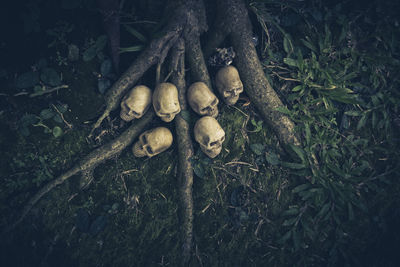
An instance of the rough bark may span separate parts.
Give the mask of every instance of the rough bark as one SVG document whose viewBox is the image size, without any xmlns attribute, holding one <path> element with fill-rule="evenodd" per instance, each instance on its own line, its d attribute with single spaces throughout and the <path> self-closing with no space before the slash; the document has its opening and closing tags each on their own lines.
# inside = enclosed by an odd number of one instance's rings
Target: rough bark
<svg viewBox="0 0 400 267">
<path fill-rule="evenodd" d="M 92 170 L 101 163 L 120 153 L 124 149 L 133 142 L 133 141 L 144 129 L 151 121 L 154 116 L 154 110 L 149 110 L 142 118 L 135 122 L 117 138 L 106 144 L 94 150 L 81 160 L 74 166 L 70 169 L 45 185 L 33 196 L 30 199 L 24 207 L 22 212 L 18 219 L 7 228 L 4 232 L 10 231 L 23 221 L 23 220 L 37 202 L 47 193 L 57 186 L 65 182 L 67 179 L 80 172 Z"/>
<path fill-rule="evenodd" d="M 193 149 L 190 132 L 190 128 L 189 124 L 182 115 L 184 112 L 188 112 L 188 106 L 186 100 L 185 66 L 184 62 L 185 58 L 185 47 L 183 39 L 180 39 L 176 44 L 172 58 L 171 70 L 173 71 L 172 77 L 172 81 L 178 89 L 179 95 L 179 100 L 181 107 L 181 113 L 177 115 L 175 119 L 176 137 L 178 148 L 179 163 L 178 180 L 180 200 L 180 216 L 182 228 L 181 236 L 183 253 L 182 251 L 182 265 L 187 266 L 189 262 L 193 244 L 193 198 L 192 194 L 193 178 L 193 169 L 190 160 L 193 155 Z"/>
<path fill-rule="evenodd" d="M 212 85 L 211 81 L 203 53 L 201 47 L 200 40 L 200 36 L 203 32 L 207 31 L 207 26 L 206 21 L 205 8 L 202 1 L 198 1 L 196 8 L 196 13 L 191 16 L 188 16 L 189 18 L 188 24 L 184 32 L 185 45 L 186 49 L 185 48 L 186 53 L 185 55 L 188 63 L 191 75 L 192 82 L 196 82 L 203 81 L 212 91 Z"/>
<path fill-rule="evenodd" d="M 92 136 L 94 130 L 99 127 L 104 119 L 107 118 L 112 111 L 119 107 L 120 101 L 129 88 L 133 86 L 138 80 L 152 65 L 163 62 L 169 51 L 181 34 L 191 17 L 196 12 L 196 8 L 199 3 L 193 0 L 189 1 L 177 1 L 171 0 L 166 10 L 172 10 L 171 19 L 167 26 L 163 29 L 161 37 L 153 39 L 149 46 L 144 50 L 132 64 L 113 85 L 109 90 L 106 96 L 106 107 L 102 114 L 93 126 L 90 136 Z"/>
<path fill-rule="evenodd" d="M 226 31 L 230 33 L 230 38 L 236 53 L 235 64 L 238 69 L 241 78 L 244 85 L 244 89 L 252 102 L 260 113 L 262 117 L 272 128 L 283 145 L 292 144 L 298 145 L 299 141 L 294 132 L 294 124 L 287 116 L 276 110 L 279 107 L 283 107 L 284 105 L 266 78 L 261 64 L 257 55 L 256 50 L 252 41 L 252 30 L 246 7 L 242 0 L 223 0 L 218 1 L 219 5 L 218 9 L 220 13 L 218 15 L 225 18 Z"/>
</svg>

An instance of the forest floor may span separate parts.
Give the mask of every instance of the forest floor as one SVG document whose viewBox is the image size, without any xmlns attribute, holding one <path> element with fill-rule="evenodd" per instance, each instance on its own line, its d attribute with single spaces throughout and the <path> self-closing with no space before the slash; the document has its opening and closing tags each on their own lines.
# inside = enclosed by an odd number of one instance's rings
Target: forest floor
<svg viewBox="0 0 400 267">
<path fill-rule="evenodd" d="M 399 180 L 400 128 L 400 37 L 399 4 L 376 1 L 359 7 L 354 0 L 331 4 L 323 1 L 269 1 L 247 2 L 257 40 L 257 50 L 268 79 L 288 109 L 280 109 L 296 123 L 296 130 L 303 141 L 300 147 L 292 147 L 293 155 L 285 154 L 272 131 L 261 118 L 244 93 L 235 106 L 220 105 L 219 122 L 227 134 L 221 154 L 214 159 L 208 159 L 194 143 L 195 155 L 191 160 L 194 167 L 194 254 L 190 264 L 194 266 L 400 266 L 400 256 L 396 250 L 400 243 L 400 184 Z M 4 65 L 0 66 L 0 147 L 2 158 L 0 165 L 0 228 L 6 227 L 19 212 L 28 199 L 45 183 L 52 180 L 94 149 L 119 135 L 128 126 L 119 117 L 119 111 L 114 112 L 92 141 L 87 139 L 92 125 L 104 107 L 104 93 L 117 77 L 112 70 L 107 48 L 107 38 L 102 31 L 100 18 L 92 1 L 32 1 L 27 4 L 16 1 L 2 18 L 1 25 L 14 25 L 5 29 L 0 46 Z M 84 190 L 79 190 L 80 176 L 75 177 L 53 190 L 38 203 L 21 225 L 2 239 L 0 247 L 0 266 L 175 266 L 180 262 L 177 168 L 177 143 L 169 149 L 151 159 L 135 158 L 130 148 L 95 169 L 93 182 Z M 126 68 L 157 32 L 166 19 L 141 1 L 123 5 L 121 36 L 121 69 Z M 150 69 L 140 82 L 154 89 L 156 69 Z M 162 125 L 175 132 L 171 124 L 156 120 L 149 126 Z M 194 112 L 186 115 L 192 126 L 198 117 Z M 210 75 L 214 77 L 216 69 L 209 67 Z"/>
</svg>

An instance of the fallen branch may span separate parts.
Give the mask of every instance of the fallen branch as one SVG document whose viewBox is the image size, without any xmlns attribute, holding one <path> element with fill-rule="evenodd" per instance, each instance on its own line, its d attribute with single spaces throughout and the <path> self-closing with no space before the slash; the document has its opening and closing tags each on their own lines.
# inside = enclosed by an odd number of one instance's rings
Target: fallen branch
<svg viewBox="0 0 400 267">
<path fill-rule="evenodd" d="M 70 169 L 45 185 L 32 197 L 30 199 L 24 207 L 22 212 L 18 219 L 2 232 L 5 233 L 11 231 L 20 223 L 21 223 L 32 208 L 43 196 L 57 186 L 65 182 L 67 179 L 80 172 L 90 172 L 101 163 L 110 158 L 116 155 L 132 143 L 135 138 L 142 132 L 146 125 L 150 123 L 154 116 L 154 110 L 149 110 L 143 117 L 134 123 L 118 137 L 106 144 L 94 150 L 76 164 Z"/>
<path fill-rule="evenodd" d="M 28 96 L 32 98 L 33 97 L 39 96 L 50 93 L 56 91 L 58 91 L 60 89 L 70 88 L 69 87 L 68 85 L 63 85 L 59 86 L 52 88 L 41 91 L 35 92 L 36 93 L 32 93 Z M 17 94 L 15 95 L 13 96 L 15 96 L 19 95 Z"/>
</svg>

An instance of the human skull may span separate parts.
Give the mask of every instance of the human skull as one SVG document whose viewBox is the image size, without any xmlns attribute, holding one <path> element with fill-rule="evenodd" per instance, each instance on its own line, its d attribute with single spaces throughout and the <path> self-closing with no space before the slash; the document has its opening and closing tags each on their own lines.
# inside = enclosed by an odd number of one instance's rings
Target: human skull
<svg viewBox="0 0 400 267">
<path fill-rule="evenodd" d="M 121 119 L 128 122 L 135 118 L 137 119 L 143 116 L 150 106 L 151 100 L 151 90 L 147 86 L 141 85 L 136 86 L 129 92 L 125 95 L 121 102 L 121 110 L 120 115 Z"/>
<path fill-rule="evenodd" d="M 175 117 L 181 110 L 178 98 L 178 91 L 175 85 L 168 83 L 160 83 L 156 88 L 153 94 L 153 106 L 156 113 L 163 121 L 168 122 L 172 121 Z"/>
<path fill-rule="evenodd" d="M 207 115 L 215 118 L 218 114 L 218 108 L 217 106 L 219 102 L 218 98 L 215 96 L 204 82 L 196 82 L 191 85 L 188 89 L 187 95 L 189 104 L 193 110 L 197 113 L 202 116 Z"/>
<path fill-rule="evenodd" d="M 240 79 L 239 74 L 236 68 L 232 66 L 227 66 L 220 69 L 216 75 L 216 86 L 219 92 L 227 105 L 234 105 L 239 98 L 239 94 L 243 91 L 243 84 Z"/>
<path fill-rule="evenodd" d="M 214 158 L 220 153 L 222 148 L 222 144 L 225 139 L 225 133 L 215 118 L 208 116 L 204 116 L 197 121 L 194 127 L 194 133 L 195 139 L 200 145 L 201 150 L 210 158 Z"/>
<path fill-rule="evenodd" d="M 132 149 L 133 153 L 135 157 L 142 157 L 146 156 L 151 157 L 156 155 L 168 149 L 171 145 L 173 141 L 173 136 L 169 129 L 162 127 L 159 127 L 146 131 L 139 136 L 139 140 L 135 143 Z"/>
</svg>

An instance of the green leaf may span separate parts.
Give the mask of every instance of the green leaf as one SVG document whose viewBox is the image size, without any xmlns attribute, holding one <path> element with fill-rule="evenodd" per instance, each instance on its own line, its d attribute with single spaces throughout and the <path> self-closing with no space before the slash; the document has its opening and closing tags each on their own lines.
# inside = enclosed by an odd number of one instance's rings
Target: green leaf
<svg viewBox="0 0 400 267">
<path fill-rule="evenodd" d="M 315 46 L 309 42 L 311 40 L 307 37 L 305 37 L 309 40 L 307 41 L 303 39 L 301 39 L 301 42 L 307 47 L 311 50 L 315 52 L 318 52 Z"/>
<path fill-rule="evenodd" d="M 285 226 L 290 226 L 294 224 L 297 220 L 297 217 L 293 217 L 293 218 L 288 219 L 284 221 L 282 225 Z"/>
<path fill-rule="evenodd" d="M 83 52 L 83 60 L 86 62 L 90 61 L 95 57 L 97 53 L 96 52 L 96 48 L 93 44 L 93 46 L 91 46 Z"/>
<path fill-rule="evenodd" d="M 348 207 L 348 213 L 349 219 L 350 221 L 354 220 L 354 213 L 352 205 L 350 202 L 347 203 Z"/>
<path fill-rule="evenodd" d="M 100 71 L 103 76 L 109 75 L 112 71 L 112 63 L 110 59 L 107 59 L 102 62 L 100 67 Z"/>
<path fill-rule="evenodd" d="M 306 123 L 304 124 L 305 128 L 305 136 L 306 142 L 309 146 L 311 143 L 310 144 L 311 140 L 311 132 L 309 123 Z"/>
<path fill-rule="evenodd" d="M 296 92 L 302 90 L 303 89 L 303 85 L 299 85 L 295 86 L 292 90 L 292 92 Z"/>
<path fill-rule="evenodd" d="M 64 113 L 66 112 L 68 108 L 68 104 L 56 104 L 56 106 L 58 110 L 60 113 Z"/>
<path fill-rule="evenodd" d="M 305 164 L 301 164 L 297 163 L 286 162 L 282 161 L 281 164 L 282 166 L 292 169 L 301 170 L 299 169 L 304 169 L 306 167 Z"/>
<path fill-rule="evenodd" d="M 22 74 L 17 77 L 16 82 L 16 87 L 19 89 L 23 89 L 32 87 L 39 83 L 39 76 L 37 72 L 33 72 L 31 71 Z"/>
<path fill-rule="evenodd" d="M 131 52 L 135 52 L 140 51 L 144 49 L 144 46 L 142 45 L 135 45 L 137 46 L 133 46 L 124 48 L 120 48 L 120 53 Z"/>
<path fill-rule="evenodd" d="M 63 121 L 60 115 L 58 114 L 56 114 L 53 118 L 54 121 L 58 123 L 62 123 Z"/>
<path fill-rule="evenodd" d="M 96 54 L 104 49 L 107 43 L 108 38 L 107 37 L 106 35 L 102 35 L 98 37 L 95 44 L 94 45 L 96 52 Z"/>
<path fill-rule="evenodd" d="M 293 190 L 292 188 L 292 193 L 297 193 L 305 190 L 309 188 L 310 188 L 311 185 L 309 184 L 303 184 L 298 186 L 296 186 Z"/>
<path fill-rule="evenodd" d="M 299 208 L 297 207 L 292 207 L 288 209 L 289 210 L 284 211 L 282 215 L 285 216 L 290 216 L 297 215 L 299 212 Z"/>
<path fill-rule="evenodd" d="M 305 156 L 305 152 L 301 147 L 291 144 L 289 144 L 290 148 L 295 152 L 300 159 L 301 159 L 302 163 L 305 163 L 306 161 Z"/>
<path fill-rule="evenodd" d="M 63 130 L 58 126 L 55 126 L 52 131 L 53 135 L 55 138 L 59 137 L 63 134 Z"/>
<path fill-rule="evenodd" d="M 326 163 L 326 165 L 331 171 L 340 176 L 344 178 L 349 178 L 350 176 L 351 175 L 347 174 L 341 169 L 340 168 L 329 163 Z"/>
<path fill-rule="evenodd" d="M 275 110 L 287 115 L 291 115 L 291 111 L 285 106 L 280 106 L 275 109 Z"/>
<path fill-rule="evenodd" d="M 259 156 L 263 154 L 265 146 L 263 144 L 255 143 L 256 144 L 252 144 L 251 143 L 250 148 L 255 154 Z"/>
<path fill-rule="evenodd" d="M 329 202 L 325 204 L 321 209 L 316 216 L 316 218 L 320 219 L 325 216 L 331 206 L 331 203 Z"/>
<path fill-rule="evenodd" d="M 40 112 L 40 117 L 44 120 L 52 118 L 55 114 L 53 110 L 51 109 L 45 109 Z"/>
<path fill-rule="evenodd" d="M 267 152 L 265 155 L 265 157 L 268 163 L 275 166 L 276 165 L 278 165 L 280 161 L 277 154 L 273 152 Z"/>
<path fill-rule="evenodd" d="M 368 113 L 364 113 L 359 121 L 357 125 L 357 130 L 359 130 L 365 126 L 368 116 Z"/>
<path fill-rule="evenodd" d="M 37 123 L 39 119 L 36 115 L 30 114 L 25 114 L 25 116 L 24 114 L 20 120 L 20 124 L 25 126 L 29 126 L 29 125 Z"/>
<path fill-rule="evenodd" d="M 289 54 L 293 51 L 289 40 L 287 36 L 285 35 L 283 42 L 283 46 L 286 53 Z"/>
<path fill-rule="evenodd" d="M 194 165 L 193 170 L 196 175 L 200 178 L 203 178 L 205 174 L 205 172 L 202 164 L 198 163 Z"/>
<path fill-rule="evenodd" d="M 147 40 L 145 36 L 136 30 L 132 27 L 128 25 L 125 24 L 123 25 L 125 29 L 135 37 L 141 41 L 145 43 Z"/>
<path fill-rule="evenodd" d="M 52 68 L 44 68 L 41 72 L 40 78 L 44 83 L 49 85 L 52 86 L 57 86 L 61 84 L 61 79 L 59 74 Z"/>
<path fill-rule="evenodd" d="M 349 116 L 359 116 L 363 113 L 360 111 L 356 111 L 352 110 L 350 111 L 346 111 L 345 114 Z"/>
<path fill-rule="evenodd" d="M 293 229 L 293 232 L 292 237 L 295 250 L 295 251 L 299 250 L 300 246 L 300 236 L 297 230 L 295 229 Z"/>
<path fill-rule="evenodd" d="M 102 78 L 98 80 L 98 89 L 101 94 L 104 94 L 105 93 L 107 89 L 111 87 L 111 81 L 108 79 Z"/>
<path fill-rule="evenodd" d="M 283 244 L 291 237 L 292 231 L 290 230 L 286 232 L 282 237 L 277 240 L 277 241 L 279 244 Z"/>
<path fill-rule="evenodd" d="M 297 67 L 297 61 L 295 59 L 289 58 L 284 58 L 283 60 L 285 64 L 286 64 L 290 66 Z"/>
<path fill-rule="evenodd" d="M 251 120 L 251 124 L 256 128 L 251 132 L 258 132 L 262 130 L 262 126 L 263 122 L 262 120 L 258 121 L 256 121 L 253 117 Z"/>
</svg>

